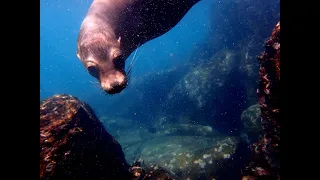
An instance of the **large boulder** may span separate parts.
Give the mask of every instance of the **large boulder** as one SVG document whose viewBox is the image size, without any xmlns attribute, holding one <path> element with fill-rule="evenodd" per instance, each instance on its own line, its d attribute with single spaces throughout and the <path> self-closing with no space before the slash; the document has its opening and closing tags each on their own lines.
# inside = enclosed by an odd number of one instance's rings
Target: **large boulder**
<svg viewBox="0 0 320 180">
<path fill-rule="evenodd" d="M 240 123 L 239 118 L 246 105 L 246 98 L 245 94 L 246 90 L 246 85 L 240 82 L 241 77 L 237 68 L 239 64 L 240 55 L 238 51 L 234 51 L 224 48 L 213 55 L 210 59 L 197 62 L 190 69 L 186 74 L 175 86 L 168 95 L 168 99 L 165 106 L 169 109 L 174 109 L 174 112 L 169 112 L 177 117 L 182 116 L 186 117 L 181 119 L 185 122 L 183 122 L 176 118 L 176 122 L 181 123 L 186 123 L 185 119 L 188 119 L 188 123 L 208 124 L 209 123 L 217 128 L 220 132 L 227 133 L 231 135 L 237 135 L 239 130 Z"/>
<path fill-rule="evenodd" d="M 243 128 L 241 136 L 242 136 L 244 140 L 245 140 L 250 144 L 255 143 L 262 137 L 263 133 L 263 131 L 261 123 L 261 113 L 260 106 L 257 104 L 251 106 L 245 110 L 243 112 L 241 115 L 241 120 L 243 124 Z"/>
<path fill-rule="evenodd" d="M 216 99 L 217 94 L 219 90 L 224 88 L 227 78 L 236 64 L 236 59 L 235 53 L 227 49 L 223 49 L 213 57 L 212 56 L 210 60 L 199 63 L 190 70 L 176 85 L 169 94 L 169 98 L 170 100 L 176 97 L 185 97 L 191 100 L 197 108 L 201 108 L 207 105 Z"/>
<path fill-rule="evenodd" d="M 164 124 L 156 128 L 155 129 L 154 135 L 157 136 L 208 136 L 213 137 L 219 135 L 219 133 L 214 129 L 210 126 L 205 126 L 194 124 L 180 124 L 176 123 L 174 124 Z M 149 130 L 152 134 L 152 130 L 153 129 Z"/>
<path fill-rule="evenodd" d="M 131 175 L 129 171 L 129 165 L 125 162 L 124 154 L 120 145 L 105 129 L 90 107 L 85 103 L 74 97 L 69 95 L 56 95 L 44 100 L 40 104 L 40 179 L 122 179 L 130 179 Z"/>
<path fill-rule="evenodd" d="M 212 179 L 223 165 L 224 160 L 230 159 L 235 152 L 238 141 L 236 138 L 230 137 L 219 137 L 215 138 L 191 136 L 160 136 L 144 143 L 141 148 L 140 158 L 143 159 L 145 164 L 152 167 L 162 167 L 182 179 L 195 179 L 199 178 Z"/>
<path fill-rule="evenodd" d="M 227 172 L 226 174 L 224 169 L 232 167 L 233 169 L 228 171 L 235 173 L 231 177 L 238 177 L 236 173 L 240 173 L 240 168 L 234 165 L 238 163 L 241 164 L 242 159 L 247 158 L 242 154 L 240 159 L 238 159 L 239 154 L 236 154 L 240 142 L 238 137 L 228 136 L 220 134 L 210 126 L 205 126 L 189 124 L 165 124 L 160 127 L 155 127 L 148 129 L 140 129 L 140 133 L 133 134 L 129 137 L 126 135 L 121 135 L 118 139 L 123 139 L 132 138 L 140 134 L 140 142 L 130 144 L 129 142 L 122 141 L 126 158 L 128 162 L 135 162 L 138 158 L 146 167 L 150 167 L 154 169 L 164 169 L 180 179 L 211 179 L 213 178 L 218 179 L 231 178 Z M 240 148 L 243 153 L 247 149 L 240 147 Z"/>
<path fill-rule="evenodd" d="M 239 71 L 242 76 L 238 80 L 246 86 L 244 94 L 248 105 L 256 104 L 257 100 L 256 91 L 257 87 L 259 64 L 256 59 L 257 55 L 263 50 L 263 44 L 265 39 L 269 37 L 270 32 L 280 17 L 280 0 L 271 0 L 267 1 L 255 0 L 226 0 L 222 1 L 213 1 L 210 12 L 209 29 L 209 35 L 206 41 L 201 44 L 196 45 L 192 57 L 192 62 L 197 62 L 201 59 L 207 60 L 222 49 L 226 48 L 230 49 L 234 52 L 238 51 L 239 55 L 237 59 L 238 65 L 234 70 Z"/>
</svg>

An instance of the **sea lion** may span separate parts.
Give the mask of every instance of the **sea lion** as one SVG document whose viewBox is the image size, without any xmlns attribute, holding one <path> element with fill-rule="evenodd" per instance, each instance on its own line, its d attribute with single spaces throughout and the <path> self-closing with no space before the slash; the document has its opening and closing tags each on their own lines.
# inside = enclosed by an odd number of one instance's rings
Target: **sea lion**
<svg viewBox="0 0 320 180">
<path fill-rule="evenodd" d="M 77 56 L 82 62 L 90 75 L 98 79 L 103 90 L 109 94 L 119 93 L 127 86 L 130 75 L 131 67 L 126 73 L 125 68 L 125 61 L 132 52 L 139 46 L 153 39 L 162 35 L 172 29 L 199 0 L 94 0 L 91 5 L 81 25 L 77 43 Z"/>
</svg>

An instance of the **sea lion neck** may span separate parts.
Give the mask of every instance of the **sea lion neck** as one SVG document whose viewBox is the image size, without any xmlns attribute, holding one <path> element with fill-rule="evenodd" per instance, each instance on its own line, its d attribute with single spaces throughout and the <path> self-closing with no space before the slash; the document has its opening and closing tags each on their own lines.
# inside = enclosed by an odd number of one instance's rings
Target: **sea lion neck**
<svg viewBox="0 0 320 180">
<path fill-rule="evenodd" d="M 100 24 L 105 25 L 109 25 L 107 26 L 115 31 L 118 29 L 119 24 L 119 20 L 121 16 L 121 15 L 127 7 L 131 4 L 131 0 L 95 0 L 90 7 L 88 11 L 87 16 L 88 17 L 92 16 L 101 21 Z"/>
</svg>

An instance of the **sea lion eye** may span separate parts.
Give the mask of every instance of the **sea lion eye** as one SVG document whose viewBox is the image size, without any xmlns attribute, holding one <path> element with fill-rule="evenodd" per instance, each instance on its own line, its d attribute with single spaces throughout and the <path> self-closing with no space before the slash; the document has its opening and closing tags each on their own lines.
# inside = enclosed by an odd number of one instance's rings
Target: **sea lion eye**
<svg viewBox="0 0 320 180">
<path fill-rule="evenodd" d="M 89 66 L 87 69 L 87 70 L 91 76 L 95 77 L 95 78 L 99 79 L 99 69 L 97 67 L 93 66 Z"/>
<path fill-rule="evenodd" d="M 114 59 L 114 65 L 116 69 L 122 69 L 124 67 L 125 63 L 123 58 L 124 57 L 120 55 L 119 57 L 118 55 L 118 57 Z"/>
</svg>

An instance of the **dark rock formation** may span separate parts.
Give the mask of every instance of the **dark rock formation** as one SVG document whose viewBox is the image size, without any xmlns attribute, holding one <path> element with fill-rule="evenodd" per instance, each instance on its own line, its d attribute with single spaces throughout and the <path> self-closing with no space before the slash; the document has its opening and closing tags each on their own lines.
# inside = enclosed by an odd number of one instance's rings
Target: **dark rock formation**
<svg viewBox="0 0 320 180">
<path fill-rule="evenodd" d="M 259 143 L 254 145 L 254 158 L 252 162 L 245 170 L 244 174 L 248 176 L 255 177 L 258 179 L 265 179 L 266 177 L 269 179 L 280 179 L 280 21 L 274 29 L 271 36 L 267 41 L 265 45 L 265 51 L 259 58 L 260 64 L 260 68 L 259 72 L 260 78 L 258 91 L 259 103 L 261 110 L 262 124 L 264 132 L 264 136 Z"/>
<path fill-rule="evenodd" d="M 215 137 L 219 135 L 219 133 L 214 129 L 210 126 L 204 126 L 192 124 L 164 124 L 156 128 L 154 134 L 152 131 L 151 133 L 157 136 L 198 136 Z"/>
<path fill-rule="evenodd" d="M 126 179 L 130 179 L 131 175 L 129 171 L 129 166 L 126 162 L 121 147 L 115 139 L 105 130 L 103 126 L 89 106 L 76 98 L 69 95 L 56 95 L 45 100 L 40 103 L 40 179 Z"/>
<path fill-rule="evenodd" d="M 244 140 L 246 140 L 247 143 L 252 144 L 258 142 L 263 134 L 263 132 L 261 122 L 261 112 L 260 107 L 257 103 L 256 105 L 253 105 L 246 109 L 241 115 L 241 120 L 243 124 L 243 129 L 241 135 Z"/>
<path fill-rule="evenodd" d="M 129 134 L 128 132 L 120 131 L 119 136 L 117 139 L 124 148 L 125 155 L 128 163 L 132 163 L 137 159 L 142 159 L 146 168 L 153 168 L 153 170 L 162 169 L 177 177 L 176 179 L 209 179 L 216 178 L 226 179 L 230 177 L 230 173 L 229 175 L 223 172 L 226 167 L 235 171 L 231 179 L 240 179 L 240 169 L 244 164 L 237 158 L 239 155 L 244 159 L 244 155 L 235 154 L 239 147 L 239 138 L 220 134 L 209 126 L 204 126 L 188 124 L 165 124 L 152 130 L 142 129 L 136 129 Z M 240 162 L 243 165 L 239 167 L 234 167 Z M 243 148 L 239 151 L 244 152 Z M 235 173 L 238 173 L 237 177 Z"/>
<path fill-rule="evenodd" d="M 222 1 L 213 1 L 210 12 L 209 29 L 209 36 L 207 41 L 202 44 L 197 45 L 192 61 L 197 62 L 201 59 L 207 60 L 222 49 L 226 48 L 230 49 L 234 53 L 238 52 L 240 57 L 237 57 L 238 66 L 236 67 L 237 71 L 241 73 L 241 78 L 237 79 L 246 86 L 245 90 L 246 90 L 245 94 L 248 105 L 252 105 L 257 102 L 256 91 L 257 82 L 259 77 L 258 74 L 259 64 L 256 60 L 256 56 L 263 50 L 263 41 L 269 37 L 271 31 L 278 20 L 280 15 L 280 0 L 270 0 L 266 1 L 260 0 L 226 0 Z"/>
<path fill-rule="evenodd" d="M 133 166 L 131 169 L 132 172 L 135 177 L 134 176 L 133 180 L 179 180 L 179 178 L 174 176 L 173 174 L 160 167 L 149 167 L 144 165 L 143 160 L 139 159 L 140 160 L 136 160 L 133 164 Z"/>
<path fill-rule="evenodd" d="M 166 106 L 175 111 L 172 114 L 184 115 L 183 121 L 175 121 L 179 123 L 187 123 L 208 124 L 214 126 L 220 132 L 235 135 L 241 134 L 238 132 L 240 124 L 239 118 L 246 105 L 246 97 L 245 99 L 246 86 L 239 81 L 241 76 L 237 70 L 240 53 L 224 48 L 219 51 L 206 61 L 198 62 L 200 63 L 194 65 L 176 85 L 168 95 Z M 185 122 L 186 118 L 190 121 Z"/>
<path fill-rule="evenodd" d="M 170 172 L 181 179 L 222 179 L 220 180 L 229 179 L 241 179 L 241 168 L 248 163 L 247 159 L 250 152 L 245 144 L 240 142 L 234 137 L 223 137 L 221 136 L 216 138 L 188 136 L 164 136 L 162 137 L 157 137 L 150 141 L 145 142 L 140 149 L 141 149 L 141 154 L 140 156 L 148 167 L 158 168 L 161 167 Z"/>
<path fill-rule="evenodd" d="M 129 151 L 134 151 L 134 149 L 139 149 L 138 158 L 142 159 L 147 167 L 151 167 L 157 169 L 161 167 L 165 170 L 176 176 L 180 179 L 209 179 L 216 178 L 216 175 L 228 165 L 231 163 L 228 163 L 233 157 L 239 142 L 237 138 L 228 136 L 211 137 L 199 136 L 156 136 L 151 140 L 144 142 L 140 145 L 139 144 L 129 147 L 132 149 L 126 149 Z"/>
</svg>

